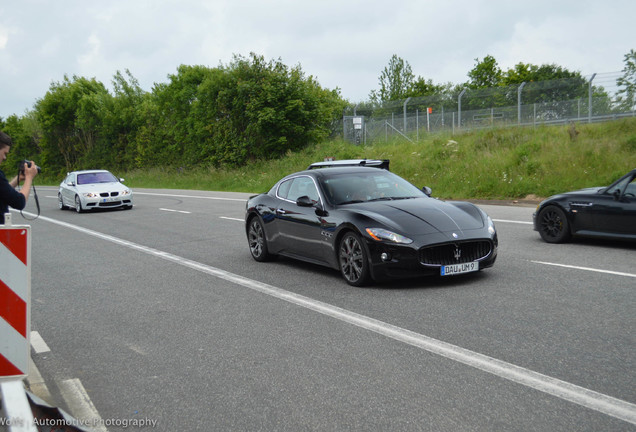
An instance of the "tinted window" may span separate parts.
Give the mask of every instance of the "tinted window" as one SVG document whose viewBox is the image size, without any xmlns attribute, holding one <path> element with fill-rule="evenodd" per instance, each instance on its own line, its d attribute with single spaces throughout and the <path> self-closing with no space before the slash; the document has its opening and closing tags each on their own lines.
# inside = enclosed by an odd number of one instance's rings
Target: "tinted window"
<svg viewBox="0 0 636 432">
<path fill-rule="evenodd" d="M 319 200 L 319 195 L 315 185 L 313 181 L 310 177 L 297 177 L 292 180 L 292 183 L 287 196 L 287 200 L 295 201 L 299 198 L 303 196 L 308 196 L 316 204 Z"/>
<path fill-rule="evenodd" d="M 278 197 L 285 199 L 286 199 L 293 180 L 292 178 L 292 180 L 288 180 L 280 184 L 280 185 L 277 192 Z"/>
<path fill-rule="evenodd" d="M 109 172 L 99 172 L 97 173 L 90 173 L 78 174 L 77 179 L 77 185 L 85 184 L 102 183 L 116 182 L 119 180 Z"/>
<path fill-rule="evenodd" d="M 635 178 L 627 177 L 622 180 L 618 182 L 614 185 L 608 188 L 604 193 L 613 194 L 618 191 L 625 193 L 634 193 L 633 188 L 636 187 L 634 182 Z"/>
<path fill-rule="evenodd" d="M 377 172 L 363 172 L 340 174 L 330 176 L 323 181 L 328 199 L 335 204 L 342 204 L 356 202 L 362 202 L 375 200 L 392 199 L 401 199 L 417 197 L 427 197 L 423 192 L 405 180 L 398 176 L 387 171 L 381 170 Z"/>
</svg>

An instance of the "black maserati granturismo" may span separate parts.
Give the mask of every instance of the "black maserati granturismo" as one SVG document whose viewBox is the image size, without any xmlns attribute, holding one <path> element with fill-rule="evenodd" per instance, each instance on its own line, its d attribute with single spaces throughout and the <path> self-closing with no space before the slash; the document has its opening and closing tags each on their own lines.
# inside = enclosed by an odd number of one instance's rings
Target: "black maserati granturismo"
<svg viewBox="0 0 636 432">
<path fill-rule="evenodd" d="M 336 165 L 317 169 L 310 169 L 289 175 L 277 182 L 268 192 L 251 197 L 246 204 L 245 226 L 250 252 L 256 261 L 266 261 L 280 255 L 326 266 L 340 271 L 347 283 L 354 286 L 362 286 L 373 280 L 378 280 L 429 275 L 450 276 L 479 271 L 493 265 L 497 256 L 498 239 L 493 221 L 482 209 L 468 202 L 447 202 L 430 197 L 430 188 L 419 189 L 404 179 L 382 167 Z"/>
</svg>

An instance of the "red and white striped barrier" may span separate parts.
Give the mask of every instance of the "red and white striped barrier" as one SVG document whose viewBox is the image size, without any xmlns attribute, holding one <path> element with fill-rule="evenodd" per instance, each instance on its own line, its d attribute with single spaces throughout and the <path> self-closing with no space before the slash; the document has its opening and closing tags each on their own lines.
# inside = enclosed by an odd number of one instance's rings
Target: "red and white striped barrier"
<svg viewBox="0 0 636 432">
<path fill-rule="evenodd" d="M 23 378 L 27 376 L 30 354 L 30 321 L 31 255 L 30 251 L 31 241 L 30 226 L 11 226 L 9 220 L 7 225 L 0 225 L 0 379 L 9 378 Z"/>
</svg>

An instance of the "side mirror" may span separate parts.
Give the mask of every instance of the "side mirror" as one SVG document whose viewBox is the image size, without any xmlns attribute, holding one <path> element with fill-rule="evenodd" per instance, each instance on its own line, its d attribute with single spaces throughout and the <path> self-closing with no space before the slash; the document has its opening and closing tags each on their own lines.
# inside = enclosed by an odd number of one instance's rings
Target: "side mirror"
<svg viewBox="0 0 636 432">
<path fill-rule="evenodd" d="M 613 192 L 614 199 L 617 201 L 620 201 L 622 194 L 619 188 Z"/>
<path fill-rule="evenodd" d="M 119 177 L 119 182 L 123 183 L 125 180 L 126 179 L 120 178 Z"/>
<path fill-rule="evenodd" d="M 422 191 L 428 196 L 430 197 L 432 193 L 432 189 L 430 187 L 426 186 L 424 186 L 423 188 L 422 186 Z"/>
<path fill-rule="evenodd" d="M 315 204 L 314 203 L 308 196 L 302 196 L 297 199 L 296 204 L 301 207 L 311 207 Z"/>
</svg>

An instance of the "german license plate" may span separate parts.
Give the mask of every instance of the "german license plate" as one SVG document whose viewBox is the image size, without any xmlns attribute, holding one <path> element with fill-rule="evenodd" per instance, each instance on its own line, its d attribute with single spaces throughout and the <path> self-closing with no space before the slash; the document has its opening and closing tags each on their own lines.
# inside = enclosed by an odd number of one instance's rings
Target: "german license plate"
<svg viewBox="0 0 636 432">
<path fill-rule="evenodd" d="M 457 264 L 442 266 L 441 269 L 441 276 L 449 276 L 466 273 L 474 272 L 479 270 L 479 264 L 478 260 L 473 262 Z"/>
</svg>

